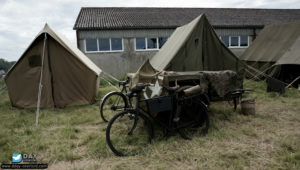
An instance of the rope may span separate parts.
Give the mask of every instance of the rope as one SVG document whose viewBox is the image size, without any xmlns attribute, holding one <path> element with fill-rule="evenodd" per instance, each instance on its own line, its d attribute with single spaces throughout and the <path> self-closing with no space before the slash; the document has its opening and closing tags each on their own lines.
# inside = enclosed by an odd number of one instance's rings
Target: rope
<svg viewBox="0 0 300 170">
<path fill-rule="evenodd" d="M 102 79 L 107 82 L 107 83 L 118 91 L 120 91 L 120 89 L 115 86 L 110 82 L 104 78 L 103 77 L 99 78 Z"/>
<path fill-rule="evenodd" d="M 257 77 L 261 75 L 262 74 L 266 74 L 264 73 L 275 65 L 274 63 L 272 66 L 271 64 L 271 66 L 267 68 L 262 71 L 258 70 L 251 66 L 248 67 L 252 67 L 250 68 L 255 69 L 258 73 L 258 75 L 254 75 L 255 77 L 250 78 L 251 80 L 256 77 L 259 78 Z M 266 65 L 269 63 L 266 63 L 266 64 L 262 66 L 262 68 Z"/>
<path fill-rule="evenodd" d="M 45 49 L 47 37 L 47 34 L 45 33 L 43 48 L 42 61 L 41 65 L 40 78 L 39 86 L 38 97 L 37 105 L 36 118 L 36 126 L 38 126 L 38 122 L 40 107 L 41 96 L 42 90 L 43 84 L 42 86 L 43 73 L 44 63 Z"/>
<path fill-rule="evenodd" d="M 103 72 L 103 73 L 114 80 L 119 82 L 121 80 L 119 80 L 111 75 L 105 72 Z"/>
<path fill-rule="evenodd" d="M 290 84 L 285 87 L 288 88 L 295 82 L 299 79 L 300 79 L 300 76 L 298 77 L 291 82 Z"/>
<path fill-rule="evenodd" d="M 257 73 L 259 74 L 255 75 L 253 76 L 255 77 L 250 78 L 251 80 L 257 77 L 259 80 L 258 76 L 260 75 L 264 75 L 263 76 L 267 77 L 268 75 L 261 71 L 249 65 L 248 64 L 248 68 L 249 68 L 256 72 Z"/>
<path fill-rule="evenodd" d="M 251 72 L 247 69 L 244 70 L 246 71 L 254 77 L 255 77 L 257 76 Z M 258 78 L 260 77 L 257 77 L 259 80 L 262 80 Z M 252 80 L 251 78 L 250 80 Z"/>
<path fill-rule="evenodd" d="M 253 69 L 251 70 L 258 72 L 256 73 L 260 73 L 260 75 L 263 75 L 265 77 L 275 79 L 267 74 L 264 73 L 259 70 L 252 67 L 253 66 L 248 65 L 248 68 Z M 277 80 L 286 85 L 288 85 L 288 84 L 280 80 L 276 79 L 276 80 Z M 253 80 L 253 78 L 257 77 L 260 81 L 261 79 L 256 75 L 254 75 L 256 76 L 249 80 Z"/>
</svg>

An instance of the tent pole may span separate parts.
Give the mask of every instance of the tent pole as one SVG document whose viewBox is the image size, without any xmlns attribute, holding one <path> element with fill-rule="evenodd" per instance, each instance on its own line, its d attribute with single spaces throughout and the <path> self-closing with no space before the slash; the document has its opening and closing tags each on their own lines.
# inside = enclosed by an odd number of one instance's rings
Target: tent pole
<svg viewBox="0 0 300 170">
<path fill-rule="evenodd" d="M 43 73 L 44 63 L 45 49 L 47 37 L 47 35 L 45 32 L 44 36 L 45 34 L 44 38 L 43 51 L 41 60 L 41 64 L 40 79 L 39 83 L 38 98 L 37 104 L 36 117 L 36 126 L 38 126 L 38 121 L 40 109 L 40 105 L 41 97 L 42 90 L 43 84 L 42 86 Z"/>
</svg>

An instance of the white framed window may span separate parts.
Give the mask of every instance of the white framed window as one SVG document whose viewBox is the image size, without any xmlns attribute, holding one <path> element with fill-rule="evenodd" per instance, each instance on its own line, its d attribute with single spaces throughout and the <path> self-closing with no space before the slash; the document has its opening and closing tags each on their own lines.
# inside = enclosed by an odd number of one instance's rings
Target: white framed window
<svg viewBox="0 0 300 170">
<path fill-rule="evenodd" d="M 111 38 L 111 50 L 114 51 L 123 51 L 123 39 L 119 38 Z"/>
<path fill-rule="evenodd" d="M 108 38 L 100 38 L 99 40 L 98 38 L 98 43 L 99 51 L 111 51 L 110 44 L 110 39 Z"/>
<path fill-rule="evenodd" d="M 98 51 L 98 43 L 97 39 L 86 39 L 85 42 L 85 51 L 88 52 L 94 52 Z"/>
<path fill-rule="evenodd" d="M 220 38 L 225 45 L 226 46 L 230 48 L 247 48 L 249 45 L 249 36 L 245 35 L 240 35 L 242 36 L 220 36 Z"/>
<path fill-rule="evenodd" d="M 148 38 L 144 37 L 138 37 L 140 38 L 135 38 L 135 50 L 138 51 L 154 50 L 158 50 L 164 45 L 167 40 L 167 37 L 150 37 Z"/>
<path fill-rule="evenodd" d="M 229 36 L 221 36 L 220 38 L 226 46 L 227 47 L 229 47 Z"/>
<path fill-rule="evenodd" d="M 123 51 L 123 38 L 100 38 L 96 39 L 85 39 L 85 51 L 86 53 L 103 52 L 119 52 Z"/>
<path fill-rule="evenodd" d="M 158 38 L 159 48 L 163 48 L 162 47 L 166 42 L 168 39 L 167 37 L 160 37 Z"/>
<path fill-rule="evenodd" d="M 239 47 L 239 36 L 230 36 L 229 43 L 230 41 L 229 45 L 230 43 L 229 47 Z"/>
<path fill-rule="evenodd" d="M 136 51 L 141 50 L 146 50 L 146 38 L 136 38 L 135 41 L 135 49 Z"/>
<path fill-rule="evenodd" d="M 158 49 L 158 38 L 146 38 L 147 44 L 146 42 L 147 46 L 147 49 Z"/>
<path fill-rule="evenodd" d="M 245 35 L 241 36 L 240 37 L 240 47 L 248 47 L 249 45 L 249 37 Z"/>
</svg>

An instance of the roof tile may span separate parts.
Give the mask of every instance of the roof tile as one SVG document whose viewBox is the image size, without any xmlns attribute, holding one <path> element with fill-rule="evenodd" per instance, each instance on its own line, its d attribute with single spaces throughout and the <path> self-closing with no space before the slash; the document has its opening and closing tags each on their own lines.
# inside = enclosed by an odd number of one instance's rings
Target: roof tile
<svg viewBox="0 0 300 170">
<path fill-rule="evenodd" d="M 183 25 L 191 21 L 201 14 L 205 13 L 212 25 L 216 27 L 235 27 L 262 26 L 272 24 L 279 24 L 291 22 L 298 20 L 300 20 L 300 9 L 260 9 L 238 8 L 139 8 L 132 7 L 128 8 L 100 8 L 82 7 L 74 26 L 74 29 L 129 29 L 152 28 L 175 28 Z"/>
</svg>

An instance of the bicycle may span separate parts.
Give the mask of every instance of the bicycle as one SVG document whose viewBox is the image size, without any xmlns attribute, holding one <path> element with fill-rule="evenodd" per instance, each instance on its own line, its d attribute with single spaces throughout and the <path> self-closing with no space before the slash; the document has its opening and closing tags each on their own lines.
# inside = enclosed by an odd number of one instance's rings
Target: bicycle
<svg viewBox="0 0 300 170">
<path fill-rule="evenodd" d="M 207 112 L 207 107 L 202 100 L 203 94 L 198 92 L 196 93 L 188 93 L 191 95 L 186 95 L 184 88 L 166 88 L 170 95 L 147 99 L 141 99 L 141 94 L 149 84 L 138 83 L 137 85 L 133 87 L 127 95 L 129 99 L 136 97 L 136 103 L 135 108 L 129 108 L 115 115 L 109 122 L 106 131 L 106 140 L 109 147 L 117 156 L 130 156 L 138 154 L 144 150 L 148 144 L 150 144 L 154 136 L 153 122 L 156 123 L 165 130 L 165 136 L 167 136 L 168 132 L 175 131 L 179 133 L 184 139 L 190 139 L 180 130 L 190 127 L 202 127 L 201 135 L 205 135 L 208 131 L 209 123 L 209 118 Z M 154 117 L 153 113 L 157 113 L 161 115 L 167 115 L 167 119 L 158 119 L 159 116 Z M 146 109 L 142 106 L 147 106 L 147 109 Z"/>
<path fill-rule="evenodd" d="M 108 122 L 115 114 L 126 109 L 127 107 L 132 106 L 128 100 L 125 94 L 127 93 L 127 86 L 129 82 L 129 78 L 128 78 L 124 81 L 119 81 L 118 83 L 119 87 L 122 86 L 121 91 L 113 91 L 108 93 L 101 99 L 99 107 L 101 117 L 104 122 Z"/>
</svg>

